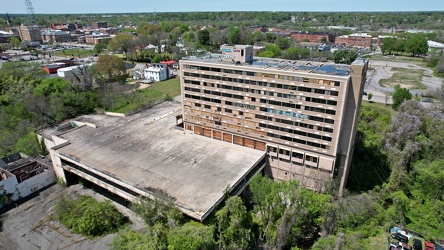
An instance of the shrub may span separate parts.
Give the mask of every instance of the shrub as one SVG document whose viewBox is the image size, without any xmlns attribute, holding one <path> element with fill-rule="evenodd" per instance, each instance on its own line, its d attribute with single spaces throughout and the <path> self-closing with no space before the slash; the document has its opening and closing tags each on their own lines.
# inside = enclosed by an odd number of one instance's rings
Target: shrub
<svg viewBox="0 0 444 250">
<path fill-rule="evenodd" d="M 78 233 L 91 238 L 116 232 L 128 222 L 128 219 L 124 216 L 112 205 L 110 201 L 98 202 L 91 196 L 83 195 L 76 199 L 70 199 L 66 197 L 62 197 L 60 201 L 58 201 L 55 207 L 55 216 L 63 225 L 70 229 L 75 233 Z"/>
</svg>

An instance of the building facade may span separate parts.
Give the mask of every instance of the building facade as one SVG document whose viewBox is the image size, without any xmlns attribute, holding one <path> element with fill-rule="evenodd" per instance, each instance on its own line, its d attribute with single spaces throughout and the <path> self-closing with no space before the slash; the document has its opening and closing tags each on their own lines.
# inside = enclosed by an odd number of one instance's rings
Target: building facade
<svg viewBox="0 0 444 250">
<path fill-rule="evenodd" d="M 43 42 L 72 42 L 72 37 L 70 33 L 66 31 L 56 30 L 49 30 L 51 31 L 46 31 L 42 33 L 42 38 Z"/>
<path fill-rule="evenodd" d="M 91 25 L 93 29 L 108 28 L 107 22 L 106 21 L 103 21 L 99 22 L 95 22 L 91 23 Z"/>
<path fill-rule="evenodd" d="M 306 41 L 314 43 L 327 42 L 331 42 L 332 44 L 335 40 L 335 34 L 327 32 L 293 32 L 291 35 L 292 39 L 293 39 L 298 42 Z"/>
<path fill-rule="evenodd" d="M 335 43 L 339 45 L 342 45 L 350 47 L 371 48 L 372 44 L 374 44 L 372 36 L 364 33 L 355 33 L 357 34 L 352 34 L 348 35 L 340 36 L 336 38 Z"/>
<path fill-rule="evenodd" d="M 313 189 L 322 190 L 335 175 L 339 180 L 341 194 L 346 182 L 350 164 L 368 62 L 362 59 L 354 62 L 351 66 L 264 58 L 253 59 L 253 46 L 225 45 L 221 48 L 222 54 L 212 54 L 197 58 L 190 58 L 180 61 L 180 69 L 183 104 L 183 122 L 185 131 L 223 141 L 261 150 L 266 152 L 271 177 L 277 180 L 286 180 L 297 179 L 303 186 Z"/>
<path fill-rule="evenodd" d="M 42 43 L 42 39 L 41 30 L 39 26 L 26 26 L 22 25 L 20 26 L 19 27 L 19 31 L 21 40 L 27 42 L 38 42 Z"/>
<path fill-rule="evenodd" d="M 169 70 L 166 64 L 158 63 L 152 63 L 151 66 L 145 69 L 144 70 L 144 77 L 145 79 L 155 81 L 155 82 L 167 80 L 169 76 Z"/>
</svg>

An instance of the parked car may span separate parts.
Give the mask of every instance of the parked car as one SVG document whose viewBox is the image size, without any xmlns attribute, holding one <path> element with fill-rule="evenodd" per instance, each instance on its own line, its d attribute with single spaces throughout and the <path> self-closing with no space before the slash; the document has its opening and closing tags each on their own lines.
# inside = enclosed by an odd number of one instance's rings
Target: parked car
<svg viewBox="0 0 444 250">
<path fill-rule="evenodd" d="M 435 249 L 435 245 L 434 247 L 433 243 L 426 241 L 425 242 L 425 250 L 434 250 Z"/>
<path fill-rule="evenodd" d="M 430 102 L 430 103 L 434 101 L 430 98 L 423 98 L 422 97 L 421 102 Z"/>
<path fill-rule="evenodd" d="M 392 234 L 392 238 L 396 239 L 404 243 L 408 243 L 408 237 L 405 235 L 401 233 L 397 232 L 397 233 Z"/>
<path fill-rule="evenodd" d="M 435 246 L 435 250 L 444 250 L 444 248 L 440 245 L 436 244 Z"/>
<path fill-rule="evenodd" d="M 413 246 L 414 250 L 422 250 L 422 244 L 421 240 L 418 239 L 414 239 L 413 242 Z"/>
</svg>

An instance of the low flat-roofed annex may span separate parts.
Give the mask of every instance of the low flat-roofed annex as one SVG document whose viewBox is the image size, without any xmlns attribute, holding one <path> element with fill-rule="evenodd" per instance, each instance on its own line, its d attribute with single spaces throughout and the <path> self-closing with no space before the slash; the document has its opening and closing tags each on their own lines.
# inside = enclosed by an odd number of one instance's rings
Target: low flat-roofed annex
<svg viewBox="0 0 444 250">
<path fill-rule="evenodd" d="M 185 213 L 197 219 L 202 220 L 208 215 L 221 200 L 228 189 L 236 185 L 264 156 L 264 152 L 184 132 L 175 128 L 175 119 L 181 108 L 181 104 L 170 102 L 165 102 L 147 110 L 127 117 L 115 117 L 103 115 L 87 115 L 74 120 L 81 122 L 87 122 L 93 124 L 97 127 L 84 126 L 67 130 L 57 136 L 69 141 L 68 145 L 56 149 L 58 155 L 62 158 L 67 158 L 111 176 L 117 179 L 143 190 L 162 190 L 168 194 Z M 55 131 L 41 131 L 46 138 Z"/>
</svg>

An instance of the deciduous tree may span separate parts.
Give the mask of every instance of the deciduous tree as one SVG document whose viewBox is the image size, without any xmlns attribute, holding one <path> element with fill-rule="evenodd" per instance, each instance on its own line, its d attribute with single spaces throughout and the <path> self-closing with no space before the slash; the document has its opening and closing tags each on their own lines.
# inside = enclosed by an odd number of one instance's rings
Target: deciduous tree
<svg viewBox="0 0 444 250">
<path fill-rule="evenodd" d="M 413 56 L 423 55 L 427 53 L 428 49 L 428 44 L 426 39 L 423 35 L 419 34 L 414 34 L 406 41 L 405 46 L 405 50 L 408 52 L 412 53 L 412 57 Z"/>
<path fill-rule="evenodd" d="M 126 68 L 123 60 L 116 56 L 112 55 L 101 55 L 97 61 L 95 68 L 98 73 L 101 80 L 105 82 L 116 81 L 121 81 L 127 78 Z"/>
</svg>

